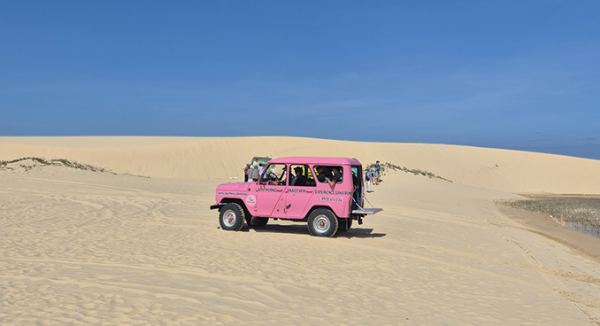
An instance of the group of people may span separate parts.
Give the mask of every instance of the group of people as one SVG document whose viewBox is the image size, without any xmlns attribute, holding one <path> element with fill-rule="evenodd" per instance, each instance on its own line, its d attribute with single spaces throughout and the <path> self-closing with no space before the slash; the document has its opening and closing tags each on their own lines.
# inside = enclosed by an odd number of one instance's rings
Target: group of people
<svg viewBox="0 0 600 326">
<path fill-rule="evenodd" d="M 252 165 L 247 163 L 244 169 L 244 182 L 248 182 L 248 180 L 257 181 L 262 173 L 264 169 L 264 163 L 255 161 Z"/>
<path fill-rule="evenodd" d="M 317 166 L 316 169 L 318 182 L 327 183 L 332 187 L 337 183 L 342 182 L 343 178 L 340 167 Z M 255 161 L 253 164 L 246 164 L 244 171 L 244 181 L 247 182 L 250 180 L 257 182 L 264 169 L 264 163 Z M 365 182 L 367 187 L 366 191 L 371 193 L 371 185 L 378 185 L 380 182 L 380 161 L 378 161 L 364 174 Z M 303 167 L 299 166 L 296 166 L 290 180 L 290 185 L 295 186 L 302 186 L 309 185 L 309 179 L 304 175 Z"/>
<path fill-rule="evenodd" d="M 290 184 L 292 186 L 314 186 L 314 181 L 313 179 L 309 179 L 304 173 L 304 168 L 301 166 L 297 166 L 293 168 L 294 172 L 295 173 L 291 175 Z"/>
<path fill-rule="evenodd" d="M 376 185 L 378 185 L 380 181 L 379 182 L 380 170 L 380 166 L 379 161 L 376 161 L 376 164 L 371 167 L 365 174 L 365 179 L 367 187 L 367 192 L 371 192 L 371 184 Z"/>
<path fill-rule="evenodd" d="M 342 175 L 340 167 L 336 167 L 318 166 L 316 169 L 318 174 L 317 177 L 318 182 L 327 183 L 332 187 L 337 183 L 341 183 L 343 179 L 343 175 Z"/>
</svg>

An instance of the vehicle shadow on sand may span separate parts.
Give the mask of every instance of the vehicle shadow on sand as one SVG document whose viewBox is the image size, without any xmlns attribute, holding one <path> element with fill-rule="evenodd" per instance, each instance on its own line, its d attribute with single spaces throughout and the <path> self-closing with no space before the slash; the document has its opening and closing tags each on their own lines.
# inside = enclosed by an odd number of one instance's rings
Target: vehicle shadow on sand
<svg viewBox="0 0 600 326">
<path fill-rule="evenodd" d="M 338 232 L 335 236 L 335 237 L 346 238 L 380 238 L 386 236 L 386 233 L 373 233 L 373 229 L 367 228 L 352 228 L 348 231 L 344 232 Z"/>
<path fill-rule="evenodd" d="M 257 232 L 279 233 L 298 234 L 311 236 L 306 225 L 298 225 L 267 225 L 263 227 L 248 227 L 246 224 L 242 230 L 247 232 L 251 229 Z M 346 232 L 339 232 L 333 237 L 348 238 L 381 238 L 387 235 L 384 233 L 373 233 L 373 229 L 367 228 L 352 228 Z"/>
</svg>

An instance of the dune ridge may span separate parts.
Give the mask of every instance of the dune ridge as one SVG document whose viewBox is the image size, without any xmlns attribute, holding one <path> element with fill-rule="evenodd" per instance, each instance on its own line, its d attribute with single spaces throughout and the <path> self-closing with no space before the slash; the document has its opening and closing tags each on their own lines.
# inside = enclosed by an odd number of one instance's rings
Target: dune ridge
<svg viewBox="0 0 600 326">
<path fill-rule="evenodd" d="M 358 158 L 364 164 L 378 160 L 412 168 L 427 170 L 459 184 L 494 189 L 516 193 L 551 193 L 600 194 L 600 161 L 548 154 L 452 145 L 354 142 L 292 137 L 233 137 L 229 138 L 207 137 L 0 137 L 0 160 L 9 160 L 31 156 L 49 159 L 62 158 L 105 168 L 115 172 L 156 177 L 212 179 L 235 177 L 242 178 L 242 167 L 254 156 L 282 157 L 287 156 L 334 156 Z"/>
</svg>

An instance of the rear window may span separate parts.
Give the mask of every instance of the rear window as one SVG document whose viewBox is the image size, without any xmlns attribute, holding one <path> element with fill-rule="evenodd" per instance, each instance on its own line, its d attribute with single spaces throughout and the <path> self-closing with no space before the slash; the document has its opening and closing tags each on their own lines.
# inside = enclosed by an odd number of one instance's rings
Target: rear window
<svg viewBox="0 0 600 326">
<path fill-rule="evenodd" d="M 353 184 L 357 189 L 360 188 L 360 180 L 362 180 L 362 168 L 359 166 L 352 166 L 351 169 Z"/>
</svg>

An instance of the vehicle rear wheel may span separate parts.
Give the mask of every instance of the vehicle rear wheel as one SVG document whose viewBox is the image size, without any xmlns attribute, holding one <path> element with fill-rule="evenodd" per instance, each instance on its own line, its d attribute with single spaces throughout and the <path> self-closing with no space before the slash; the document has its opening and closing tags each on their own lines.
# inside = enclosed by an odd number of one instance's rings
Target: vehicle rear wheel
<svg viewBox="0 0 600 326">
<path fill-rule="evenodd" d="M 338 219 L 339 224 L 338 231 L 339 232 L 345 232 L 349 230 L 351 228 L 352 224 L 352 218 L 342 218 Z"/>
<path fill-rule="evenodd" d="M 334 213 L 327 209 L 317 209 L 309 215 L 308 222 L 308 228 L 310 233 L 314 236 L 331 237 L 335 235 L 338 230 L 338 220 Z"/>
<path fill-rule="evenodd" d="M 269 218 L 257 217 L 252 217 L 251 222 L 251 226 L 256 227 L 263 227 L 267 225 Z"/>
<path fill-rule="evenodd" d="M 239 204 L 235 203 L 228 203 L 221 208 L 220 212 L 219 221 L 222 229 L 226 230 L 237 231 L 241 230 L 243 226 L 245 218 L 244 210 Z"/>
</svg>

